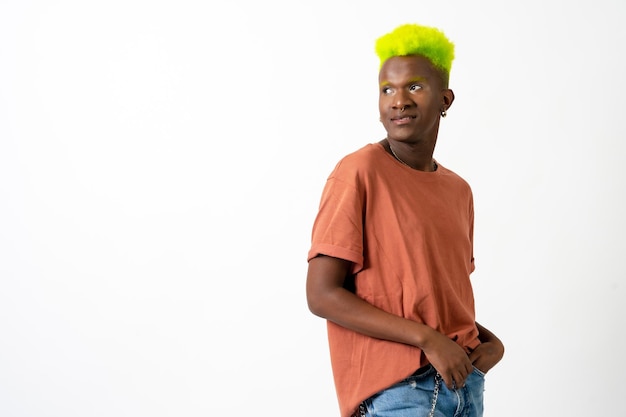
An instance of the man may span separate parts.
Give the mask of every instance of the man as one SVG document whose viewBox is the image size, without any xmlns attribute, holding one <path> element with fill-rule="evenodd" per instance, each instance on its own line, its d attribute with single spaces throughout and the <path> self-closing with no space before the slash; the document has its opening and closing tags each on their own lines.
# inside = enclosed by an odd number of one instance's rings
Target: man
<svg viewBox="0 0 626 417">
<path fill-rule="evenodd" d="M 379 77 L 379 103 L 380 119 L 387 133 L 386 140 L 367 145 L 342 159 L 328 178 L 313 229 L 306 288 L 309 307 L 313 313 L 327 319 L 331 360 L 341 416 L 482 416 L 484 375 L 503 357 L 504 347 L 495 335 L 475 321 L 473 293 L 469 277 L 474 268 L 473 247 L 473 201 L 471 189 L 463 179 L 434 160 L 433 156 L 441 117 L 445 117 L 454 100 L 453 91 L 448 88 L 449 73 L 454 55 L 454 45 L 436 28 L 410 24 L 400 26 L 377 40 L 376 50 L 381 62 Z"/>
</svg>

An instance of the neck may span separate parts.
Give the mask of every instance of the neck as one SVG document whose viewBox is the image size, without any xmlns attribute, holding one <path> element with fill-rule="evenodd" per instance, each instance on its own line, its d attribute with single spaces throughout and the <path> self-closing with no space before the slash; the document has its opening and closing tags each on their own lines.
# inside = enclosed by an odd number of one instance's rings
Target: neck
<svg viewBox="0 0 626 417">
<path fill-rule="evenodd" d="M 418 145 L 386 139 L 381 142 L 384 148 L 397 160 L 401 163 L 413 169 L 421 171 L 430 172 L 437 170 L 437 165 L 432 157 L 434 149 L 432 148 L 424 149 L 424 147 Z"/>
</svg>

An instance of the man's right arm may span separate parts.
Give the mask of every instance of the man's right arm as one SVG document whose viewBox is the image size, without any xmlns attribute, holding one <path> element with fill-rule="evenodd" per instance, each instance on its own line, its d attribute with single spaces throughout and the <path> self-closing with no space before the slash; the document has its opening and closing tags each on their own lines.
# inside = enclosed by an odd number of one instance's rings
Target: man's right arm
<svg viewBox="0 0 626 417">
<path fill-rule="evenodd" d="M 448 387 L 452 388 L 455 382 L 457 386 L 463 386 L 465 380 L 473 369 L 472 364 L 464 350 L 450 339 L 426 325 L 391 314 L 375 307 L 343 287 L 351 265 L 349 261 L 322 255 L 309 260 L 306 288 L 308 306 L 312 313 L 344 327 L 371 337 L 407 344 L 420 348 L 424 352 L 431 363 L 440 374 Z"/>
</svg>

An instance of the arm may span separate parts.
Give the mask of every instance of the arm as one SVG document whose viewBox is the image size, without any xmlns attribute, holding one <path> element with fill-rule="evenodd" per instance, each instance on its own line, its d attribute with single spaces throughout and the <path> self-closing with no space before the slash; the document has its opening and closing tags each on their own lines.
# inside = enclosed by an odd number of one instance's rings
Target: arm
<svg viewBox="0 0 626 417">
<path fill-rule="evenodd" d="M 477 321 L 476 323 L 479 333 L 478 337 L 481 343 L 469 356 L 470 360 L 475 367 L 486 373 L 498 363 L 502 358 L 504 354 L 504 345 L 493 333 L 478 323 Z"/>
<path fill-rule="evenodd" d="M 350 262 L 340 259 L 321 255 L 309 261 L 306 289 L 308 305 L 312 313 L 347 328 L 371 337 L 407 344 L 420 348 L 441 376 L 448 387 L 452 388 L 455 383 L 459 386 L 463 386 L 465 379 L 473 369 L 472 364 L 464 350 L 444 335 L 427 326 L 386 312 L 372 305 L 344 288 L 344 282 L 349 270 Z"/>
</svg>

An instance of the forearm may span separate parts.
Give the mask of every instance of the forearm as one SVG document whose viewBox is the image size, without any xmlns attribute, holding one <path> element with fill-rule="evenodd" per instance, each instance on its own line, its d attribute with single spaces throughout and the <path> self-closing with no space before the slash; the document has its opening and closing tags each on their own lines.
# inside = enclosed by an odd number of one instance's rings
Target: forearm
<svg viewBox="0 0 626 417">
<path fill-rule="evenodd" d="M 493 333 L 489 330 L 480 324 L 481 323 L 476 322 L 476 325 L 478 329 L 479 333 L 478 337 L 481 343 L 493 342 L 498 344 L 503 345 L 499 338 Z"/>
<path fill-rule="evenodd" d="M 470 355 L 470 359 L 475 366 L 485 372 L 489 371 L 494 366 L 501 360 L 504 354 L 504 345 L 496 335 L 478 323 L 476 323 L 479 333 L 478 337 L 481 343 Z"/>
<path fill-rule="evenodd" d="M 426 325 L 394 315 L 376 307 L 352 293 L 342 288 L 335 288 L 334 290 L 326 293 L 322 299 L 318 299 L 314 305 L 310 305 L 311 311 L 315 314 L 341 326 L 365 335 L 372 337 L 406 344 L 421 348 L 425 346 L 435 331 Z"/>
<path fill-rule="evenodd" d="M 448 388 L 454 387 L 457 383 L 462 386 L 467 376 L 472 371 L 472 363 L 465 350 L 445 335 L 423 324 L 388 313 L 370 304 L 343 288 L 339 288 L 326 294 L 322 302 L 312 309 L 314 313 L 342 326 L 371 337 L 407 344 L 420 348 L 424 353 L 429 361 L 441 375 Z"/>
<path fill-rule="evenodd" d="M 326 256 L 319 256 L 310 260 L 307 281 L 307 299 L 310 311 L 315 314 L 339 325 L 370 337 L 406 344 L 420 348 L 430 362 L 441 375 L 449 389 L 456 383 L 461 386 L 472 369 L 472 363 L 465 350 L 445 335 L 423 324 L 387 312 L 371 304 L 344 288 L 345 278 L 348 273 L 350 265 L 347 261 Z"/>
<path fill-rule="evenodd" d="M 344 288 L 345 279 L 347 275 L 351 264 L 347 261 L 327 256 L 318 256 L 310 261 L 307 279 L 307 299 L 310 311 L 315 314 L 339 325 L 349 329 L 371 337 L 402 343 L 422 348 L 432 338 L 432 334 L 437 332 L 422 324 L 391 314 L 376 307 Z"/>
</svg>

